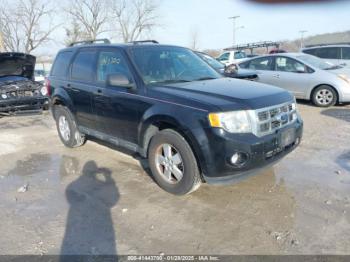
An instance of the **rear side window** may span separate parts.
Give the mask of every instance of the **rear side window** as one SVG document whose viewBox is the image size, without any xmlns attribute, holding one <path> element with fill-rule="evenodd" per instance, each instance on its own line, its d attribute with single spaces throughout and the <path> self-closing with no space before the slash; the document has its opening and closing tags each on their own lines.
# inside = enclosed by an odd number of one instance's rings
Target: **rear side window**
<svg viewBox="0 0 350 262">
<path fill-rule="evenodd" d="M 73 53 L 70 51 L 66 51 L 64 52 L 60 52 L 57 56 L 55 60 L 55 62 L 51 71 L 51 75 L 61 77 L 66 76 L 67 69 L 68 67 Z"/>
<path fill-rule="evenodd" d="M 319 48 L 316 53 L 316 57 L 317 56 L 324 59 L 340 59 L 340 48 L 338 47 L 326 47 L 324 48 Z"/>
<path fill-rule="evenodd" d="M 350 61 L 350 47 L 343 47 L 342 50 L 342 59 L 349 59 Z"/>
<path fill-rule="evenodd" d="M 90 82 L 93 81 L 94 77 L 95 60 L 95 56 L 96 52 L 92 50 L 83 50 L 78 53 L 73 62 L 72 66 L 71 75 L 72 79 L 86 82 Z"/>
</svg>

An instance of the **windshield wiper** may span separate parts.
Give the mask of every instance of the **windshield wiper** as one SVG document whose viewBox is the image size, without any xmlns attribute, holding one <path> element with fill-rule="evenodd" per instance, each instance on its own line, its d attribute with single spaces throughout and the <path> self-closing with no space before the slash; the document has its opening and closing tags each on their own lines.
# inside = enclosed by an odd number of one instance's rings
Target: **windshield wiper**
<svg viewBox="0 0 350 262">
<path fill-rule="evenodd" d="M 333 70 L 342 68 L 342 66 L 338 65 L 334 65 L 334 66 L 326 68 L 325 70 Z"/>
<path fill-rule="evenodd" d="M 217 79 L 216 77 L 203 77 L 195 80 L 196 81 L 210 80 Z"/>
</svg>

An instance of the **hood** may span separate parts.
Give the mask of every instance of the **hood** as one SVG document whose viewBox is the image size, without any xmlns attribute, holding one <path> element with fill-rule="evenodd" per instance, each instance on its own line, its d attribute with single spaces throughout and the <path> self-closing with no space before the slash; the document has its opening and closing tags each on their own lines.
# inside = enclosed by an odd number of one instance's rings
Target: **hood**
<svg viewBox="0 0 350 262">
<path fill-rule="evenodd" d="M 230 78 L 218 78 L 220 79 L 182 83 L 178 83 L 169 85 L 153 87 L 153 91 L 159 91 L 168 95 L 174 96 L 193 101 L 194 99 L 199 104 L 210 105 L 218 107 L 223 110 L 252 109 L 256 109 L 276 105 L 290 101 L 294 98 L 290 93 L 280 88 L 268 85 L 245 80 L 234 79 Z"/>
<path fill-rule="evenodd" d="M 0 81 L 2 77 L 15 76 L 20 77 L 24 77 L 29 79 L 33 79 L 34 74 L 34 70 L 36 59 L 34 56 L 28 54 L 20 53 L 0 53 Z"/>
<path fill-rule="evenodd" d="M 350 68 L 342 67 L 342 68 L 331 70 L 324 70 L 330 73 L 332 73 L 338 75 L 340 74 L 345 75 L 349 78 L 350 78 Z"/>
</svg>

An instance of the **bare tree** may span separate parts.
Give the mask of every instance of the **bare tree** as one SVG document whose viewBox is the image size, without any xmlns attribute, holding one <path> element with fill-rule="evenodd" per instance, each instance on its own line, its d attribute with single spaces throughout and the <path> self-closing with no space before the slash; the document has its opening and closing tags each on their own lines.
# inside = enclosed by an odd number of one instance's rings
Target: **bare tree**
<svg viewBox="0 0 350 262">
<path fill-rule="evenodd" d="M 64 40 L 65 45 L 69 46 L 71 44 L 78 41 L 81 41 L 90 39 L 90 37 L 87 33 L 82 30 L 80 25 L 74 20 L 73 20 L 70 26 L 65 28 L 66 36 L 65 42 Z"/>
<path fill-rule="evenodd" d="M 107 2 L 104 0 L 73 0 L 71 4 L 66 9 L 65 7 L 65 12 L 69 15 L 74 22 L 72 23 L 72 27 L 67 30 L 70 32 L 75 32 L 76 35 L 74 37 L 94 40 L 102 33 L 107 31 L 105 27 L 108 19 L 108 15 Z"/>
<path fill-rule="evenodd" d="M 56 27 L 52 26 L 50 22 L 43 23 L 46 21 L 51 21 L 50 17 L 53 12 L 49 7 L 48 1 L 43 2 L 39 0 L 17 0 L 14 5 L 4 2 L 8 8 L 0 10 L 0 30 L 2 34 L 4 49 L 8 51 L 22 51 L 28 53 L 30 53 L 41 45 L 50 40 L 49 36 L 54 31 Z"/>
<path fill-rule="evenodd" d="M 143 33 L 150 32 L 153 28 L 157 26 L 157 17 L 156 13 L 158 6 L 154 0 L 115 0 L 113 5 L 112 12 L 112 18 L 116 20 L 118 28 L 117 28 L 124 42 L 128 42 L 137 40 L 141 37 Z"/>
</svg>

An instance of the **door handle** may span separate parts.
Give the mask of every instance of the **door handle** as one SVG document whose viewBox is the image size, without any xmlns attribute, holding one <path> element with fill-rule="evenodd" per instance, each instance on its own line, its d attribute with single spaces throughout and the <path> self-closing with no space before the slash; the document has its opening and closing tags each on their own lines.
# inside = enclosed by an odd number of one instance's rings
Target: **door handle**
<svg viewBox="0 0 350 262">
<path fill-rule="evenodd" d="M 72 84 L 67 84 L 66 87 L 72 91 L 75 92 L 79 92 L 79 89 L 74 88 L 70 85 Z"/>
<path fill-rule="evenodd" d="M 98 90 L 94 93 L 97 95 L 101 95 L 103 93 L 102 89 L 96 89 Z"/>
<path fill-rule="evenodd" d="M 273 77 L 278 78 L 280 78 L 280 75 L 279 74 L 275 74 L 274 76 L 273 74 Z"/>
</svg>

